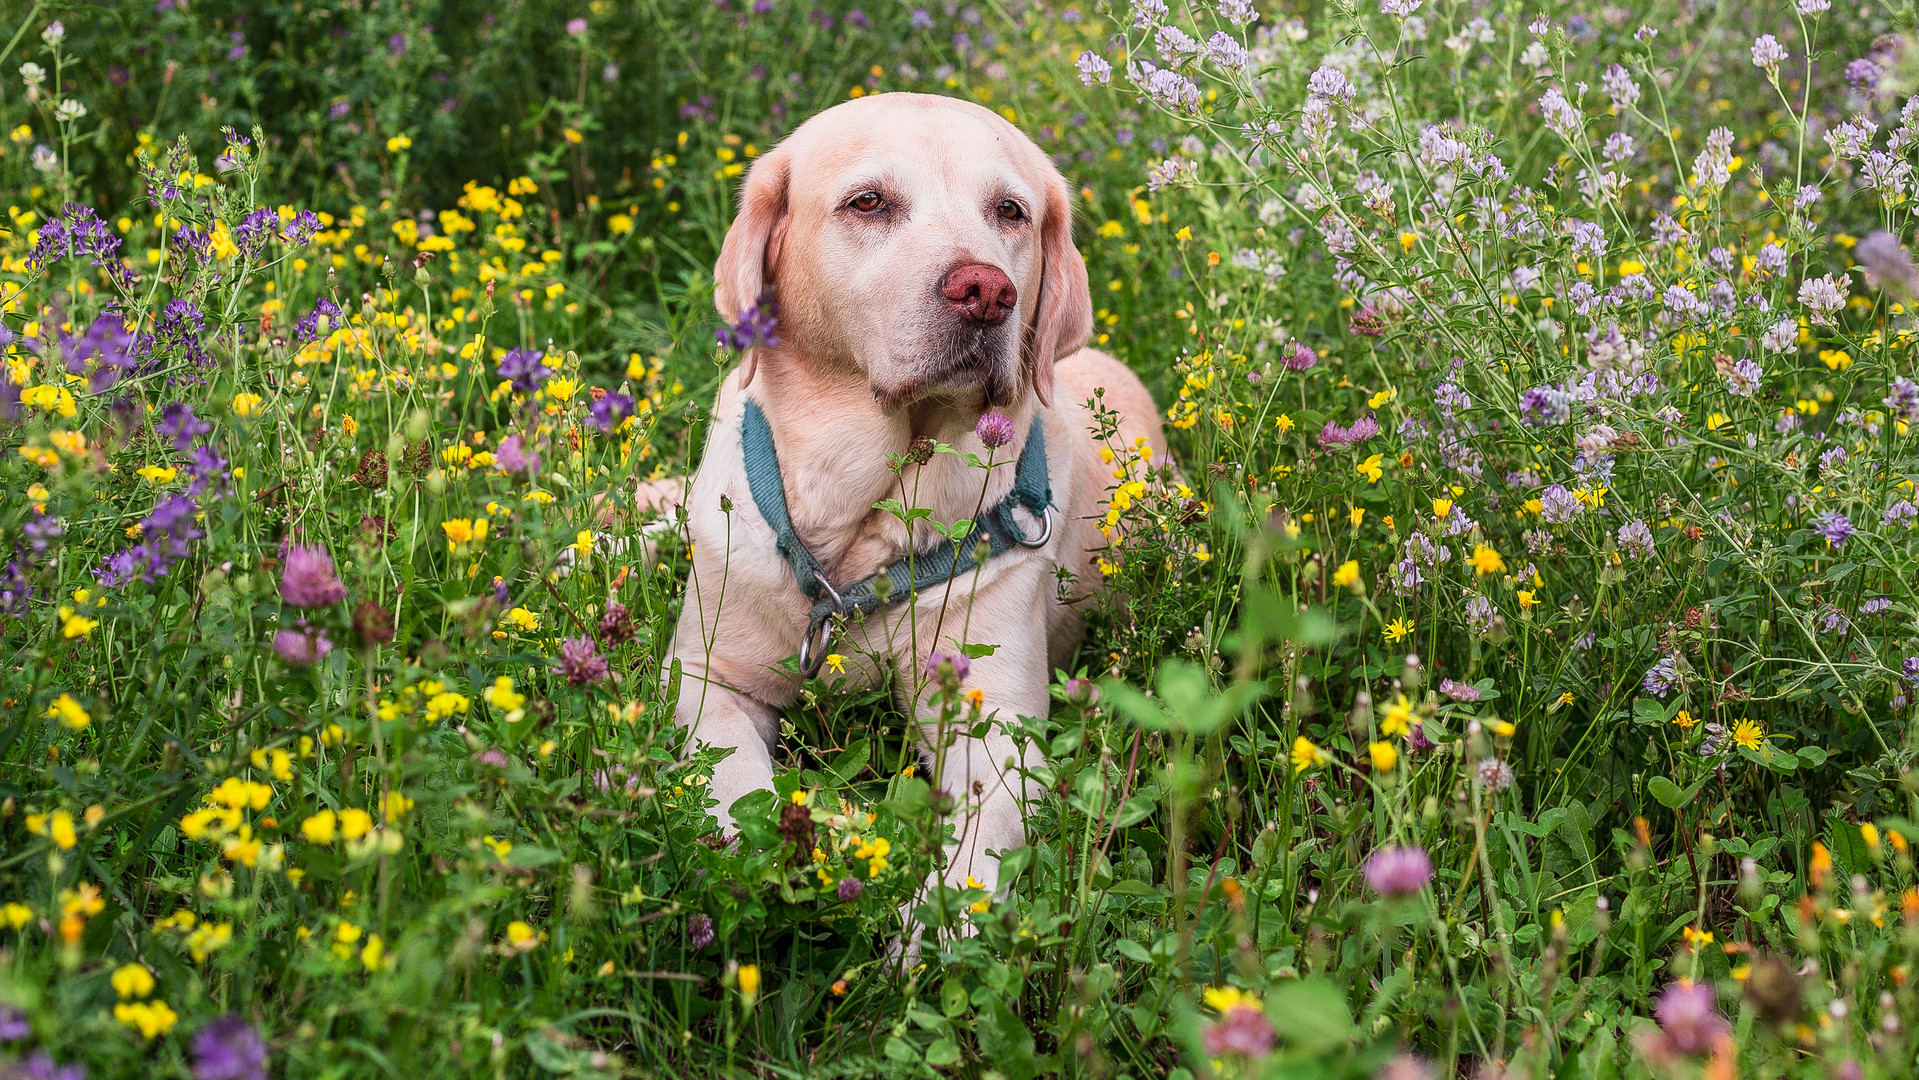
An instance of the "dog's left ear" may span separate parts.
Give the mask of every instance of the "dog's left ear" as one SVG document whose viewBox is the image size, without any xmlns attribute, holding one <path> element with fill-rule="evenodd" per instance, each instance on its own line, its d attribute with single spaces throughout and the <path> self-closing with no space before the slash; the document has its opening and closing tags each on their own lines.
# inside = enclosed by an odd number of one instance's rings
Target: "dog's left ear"
<svg viewBox="0 0 1919 1080">
<path fill-rule="evenodd" d="M 729 323 L 737 322 L 743 312 L 759 302 L 774 277 L 784 236 L 790 219 L 788 196 L 791 172 L 786 151 L 775 147 L 753 164 L 742 187 L 737 217 L 725 237 L 715 268 L 715 304 L 720 315 Z M 755 346 L 742 357 L 740 387 L 749 385 L 755 372 L 758 350 Z"/>
<path fill-rule="evenodd" d="M 1052 405 L 1055 362 L 1082 347 L 1092 333 L 1093 325 L 1089 280 L 1085 264 L 1072 239 L 1073 207 L 1069 185 L 1049 164 L 1045 204 L 1041 226 L 1042 276 L 1032 348 L 1034 388 L 1043 405 Z"/>
</svg>

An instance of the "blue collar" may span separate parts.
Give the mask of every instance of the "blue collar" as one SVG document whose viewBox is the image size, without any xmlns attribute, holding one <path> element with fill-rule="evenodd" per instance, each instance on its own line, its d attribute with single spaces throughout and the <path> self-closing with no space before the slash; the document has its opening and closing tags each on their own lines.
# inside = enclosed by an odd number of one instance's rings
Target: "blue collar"
<svg viewBox="0 0 1919 1080">
<path fill-rule="evenodd" d="M 799 539 L 792 523 L 770 425 L 758 403 L 748 398 L 743 414 L 742 439 L 747 480 L 757 510 L 776 535 L 776 548 L 792 569 L 799 589 L 814 605 L 800 651 L 801 674 L 811 678 L 823 661 L 835 618 L 872 613 L 893 602 L 908 601 L 922 590 L 940 585 L 1016 547 L 1040 548 L 1051 538 L 1051 522 L 1048 511 L 1052 498 L 1041 416 L 1036 413 L 1025 445 L 1015 467 L 1015 484 L 1007 497 L 975 518 L 970 532 L 910 554 L 878 573 L 836 589 L 825 578 L 821 565 Z M 1028 540 L 1012 514 L 1020 506 L 1040 517 L 1045 526 L 1038 540 Z"/>
</svg>

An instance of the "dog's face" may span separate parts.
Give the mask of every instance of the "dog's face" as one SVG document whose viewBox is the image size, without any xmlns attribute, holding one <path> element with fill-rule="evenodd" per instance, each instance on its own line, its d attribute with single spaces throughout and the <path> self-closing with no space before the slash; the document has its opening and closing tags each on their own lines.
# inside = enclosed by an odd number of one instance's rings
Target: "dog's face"
<svg viewBox="0 0 1919 1080">
<path fill-rule="evenodd" d="M 1002 117 L 971 103 L 925 95 L 887 94 L 849 101 L 811 119 L 754 164 L 716 268 L 719 312 L 733 321 L 772 285 L 779 305 L 781 352 L 864 379 L 883 410 L 941 397 L 962 408 L 1007 407 L 1030 386 L 1050 404 L 1053 362 L 1081 345 L 1092 329 L 1085 267 L 1071 240 L 1071 204 L 1067 184 L 1040 150 Z M 752 380 L 754 356 L 742 366 L 742 383 Z"/>
</svg>

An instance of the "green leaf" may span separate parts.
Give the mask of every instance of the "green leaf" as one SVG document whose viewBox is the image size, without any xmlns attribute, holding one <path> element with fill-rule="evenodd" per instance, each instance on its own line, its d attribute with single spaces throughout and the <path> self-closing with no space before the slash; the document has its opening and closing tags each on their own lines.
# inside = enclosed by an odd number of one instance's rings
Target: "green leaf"
<svg viewBox="0 0 1919 1080">
<path fill-rule="evenodd" d="M 555 862 L 561 858 L 561 852 L 554 849 L 530 844 L 514 846 L 507 859 L 509 865 L 524 868 L 535 868 Z"/>
<path fill-rule="evenodd" d="M 837 755 L 827 767 L 827 771 L 836 779 L 838 785 L 850 785 L 870 761 L 871 746 L 869 740 L 861 739 L 854 742 Z"/>
<path fill-rule="evenodd" d="M 962 1056 L 961 1049 L 953 1037 L 947 1036 L 939 1039 L 928 1047 L 925 1054 L 926 1063 L 936 1067 L 949 1067 L 959 1063 Z"/>
<path fill-rule="evenodd" d="M 1340 990 L 1331 983 L 1315 978 L 1280 981 L 1266 996 L 1266 1014 L 1289 1042 L 1309 1051 L 1329 1050 L 1349 1040 L 1355 1033 L 1350 1011 Z"/>
<path fill-rule="evenodd" d="M 1686 794 L 1671 780 L 1663 776 L 1654 776 L 1647 783 L 1647 790 L 1655 799 L 1668 808 L 1676 810 L 1683 806 L 1687 800 Z"/>
<path fill-rule="evenodd" d="M 1032 1034 L 1023 1023 L 1006 1005 L 1002 999 L 995 997 L 981 1008 L 976 1030 L 982 1054 L 1009 1080 L 1032 1080 L 1038 1074 L 1038 1066 L 1034 1059 L 1035 1041 Z"/>
</svg>

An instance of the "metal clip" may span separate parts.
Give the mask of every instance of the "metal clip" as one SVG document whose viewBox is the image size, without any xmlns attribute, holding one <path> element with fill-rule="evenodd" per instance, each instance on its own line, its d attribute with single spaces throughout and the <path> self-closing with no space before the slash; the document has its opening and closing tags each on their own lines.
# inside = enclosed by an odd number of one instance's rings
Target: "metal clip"
<svg viewBox="0 0 1919 1080">
<path fill-rule="evenodd" d="M 1043 528 L 1040 536 L 1036 539 L 1029 540 L 1015 530 L 1013 537 L 1014 542 L 1022 548 L 1033 549 L 1043 548 L 1049 542 L 1053 528 L 1053 523 L 1049 507 L 1043 507 L 1039 513 Z M 1009 510 L 1008 515 L 1009 521 L 1013 520 Z"/>
<path fill-rule="evenodd" d="M 833 604 L 833 611 L 820 621 L 817 626 L 809 626 L 801 641 L 798 656 L 800 670 L 803 678 L 813 678 L 823 664 L 833 639 L 833 621 L 846 613 L 845 603 L 840 595 L 823 576 L 815 575 L 814 579 L 824 591 Z"/>
</svg>

